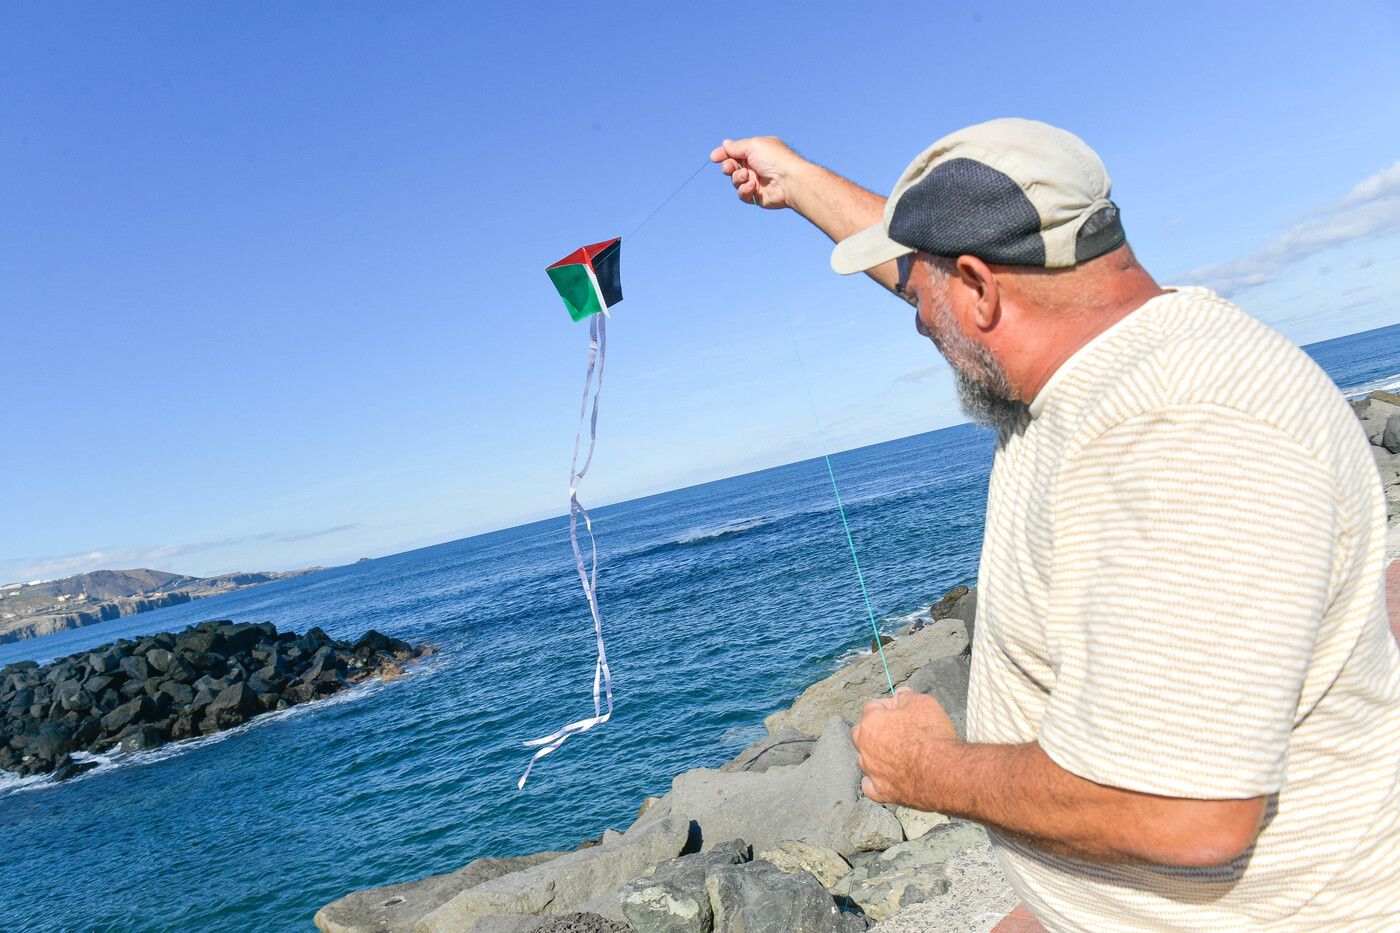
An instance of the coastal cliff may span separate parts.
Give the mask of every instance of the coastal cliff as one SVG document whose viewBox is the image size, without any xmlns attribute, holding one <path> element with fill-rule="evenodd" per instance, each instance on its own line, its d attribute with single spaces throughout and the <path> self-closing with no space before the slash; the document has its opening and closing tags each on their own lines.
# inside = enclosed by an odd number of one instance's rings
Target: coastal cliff
<svg viewBox="0 0 1400 933">
<path fill-rule="evenodd" d="M 0 585 L 0 644 L 51 634 L 267 583 L 315 572 L 324 568 L 312 567 L 293 571 L 237 573 L 201 578 L 147 569 L 94 571 L 57 580 Z"/>
</svg>

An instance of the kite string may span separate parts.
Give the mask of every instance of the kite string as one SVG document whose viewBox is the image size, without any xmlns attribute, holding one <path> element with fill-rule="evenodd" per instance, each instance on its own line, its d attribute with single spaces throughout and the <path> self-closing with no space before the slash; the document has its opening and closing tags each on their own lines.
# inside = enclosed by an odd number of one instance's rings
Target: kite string
<svg viewBox="0 0 1400 933">
<path fill-rule="evenodd" d="M 657 215 L 660 211 L 709 166 L 713 164 L 708 157 L 702 164 L 664 199 L 639 223 L 622 238 L 626 240 L 635 237 L 638 231 Z"/>
<path fill-rule="evenodd" d="M 829 447 L 818 412 L 786 298 L 778 273 L 777 266 L 762 214 L 762 209 L 755 193 L 754 204 L 760 212 L 758 224 L 789 335 L 797 361 L 802 383 L 805 389 L 818 439 L 857 579 L 874 637 L 874 644 L 882 662 L 891 694 L 896 691 L 889 665 L 883 647 L 870 595 L 863 574 L 836 476 L 829 452 Z"/>
</svg>

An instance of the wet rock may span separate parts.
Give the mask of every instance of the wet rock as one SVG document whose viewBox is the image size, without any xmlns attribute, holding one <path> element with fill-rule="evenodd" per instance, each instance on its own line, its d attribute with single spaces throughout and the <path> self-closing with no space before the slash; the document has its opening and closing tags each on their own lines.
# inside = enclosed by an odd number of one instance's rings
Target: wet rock
<svg viewBox="0 0 1400 933">
<path fill-rule="evenodd" d="M 97 766 L 97 762 L 88 760 L 78 761 L 69 756 L 65 756 L 62 760 L 57 763 L 52 773 L 53 780 L 65 780 L 83 773 Z"/>
<path fill-rule="evenodd" d="M 130 753 L 157 748 L 165 743 L 169 733 L 167 729 L 153 724 L 148 724 L 135 727 L 121 738 L 120 748 L 123 753 Z"/>
<path fill-rule="evenodd" d="M 177 633 L 161 633 L 134 640 L 121 639 L 100 648 L 59 659 L 43 667 L 31 661 L 0 668 L 0 748 L 0 768 L 23 773 L 72 772 L 62 762 L 68 750 L 102 751 L 123 740 L 128 747 L 151 747 L 158 740 L 181 739 L 229 728 L 259 714 L 329 695 L 364 677 L 402 672 L 401 661 L 430 653 L 376 632 L 359 641 L 360 653 L 348 642 L 335 641 L 318 629 L 302 640 L 267 623 L 239 624 L 211 619 Z M 292 649 L 299 641 L 305 649 L 298 667 L 313 674 L 308 683 L 293 680 Z M 56 742 L 57 730 L 39 734 L 44 725 L 62 726 L 70 740 Z"/>
<path fill-rule="evenodd" d="M 206 723 L 212 723 L 215 731 L 230 728 L 246 721 L 249 717 L 262 710 L 262 706 L 257 694 L 246 685 L 239 683 L 225 688 L 208 706 L 204 712 Z M 212 730 L 205 728 L 206 733 Z"/>
<path fill-rule="evenodd" d="M 118 667 L 134 681 L 144 681 L 150 676 L 150 668 L 145 658 L 138 655 L 129 655 L 121 659 Z"/>
<path fill-rule="evenodd" d="M 142 694 L 120 705 L 102 717 L 101 724 L 104 732 L 114 735 L 120 732 L 128 725 L 150 719 L 154 711 L 154 707 L 149 697 Z"/>
<path fill-rule="evenodd" d="M 194 692 L 191 687 L 174 680 L 170 680 L 163 683 L 159 689 L 169 697 L 172 706 L 184 708 L 193 702 Z"/>
<path fill-rule="evenodd" d="M 406 642 L 383 634 L 371 628 L 354 643 L 352 651 L 357 654 L 364 654 L 385 653 L 397 655 L 411 653 L 412 647 Z"/>
<path fill-rule="evenodd" d="M 115 648 L 108 648 L 103 650 L 89 653 L 87 657 L 88 664 L 95 673 L 102 674 L 109 674 L 119 669 L 120 657 Z"/>
</svg>

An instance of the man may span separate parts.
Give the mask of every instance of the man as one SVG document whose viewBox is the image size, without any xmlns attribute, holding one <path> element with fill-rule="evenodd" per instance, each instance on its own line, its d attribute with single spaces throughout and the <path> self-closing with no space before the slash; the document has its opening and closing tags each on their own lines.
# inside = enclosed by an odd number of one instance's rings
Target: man
<svg viewBox="0 0 1400 933">
<path fill-rule="evenodd" d="M 1327 376 L 1288 341 L 1204 288 L 1160 288 L 1133 257 L 1099 157 L 1076 136 L 1041 123 L 1011 118 L 969 127 L 939 140 L 910 164 L 886 200 L 802 158 L 774 137 L 727 141 L 712 154 L 746 202 L 794 209 L 838 241 L 831 264 L 841 274 L 862 271 L 918 307 L 916 325 L 949 359 L 968 415 L 998 429 L 999 440 L 988 498 L 966 740 L 961 742 L 937 701 L 909 691 L 868 704 L 853 734 L 869 798 L 978 820 L 988 827 L 1007 876 L 1049 930 L 1400 930 L 1400 655 L 1387 627 L 1382 584 L 1385 510 L 1377 473 L 1360 426 Z"/>
</svg>

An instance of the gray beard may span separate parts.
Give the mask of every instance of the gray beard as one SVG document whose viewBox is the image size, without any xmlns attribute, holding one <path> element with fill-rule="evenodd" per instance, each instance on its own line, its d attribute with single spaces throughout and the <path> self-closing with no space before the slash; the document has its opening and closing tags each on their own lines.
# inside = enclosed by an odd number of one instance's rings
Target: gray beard
<svg viewBox="0 0 1400 933">
<path fill-rule="evenodd" d="M 989 356 L 983 363 L 989 366 L 993 378 L 989 381 L 976 379 L 955 366 L 951 367 L 953 371 L 961 409 L 973 422 L 992 429 L 997 433 L 999 446 L 1004 446 L 1012 437 L 1021 433 L 1029 422 L 1029 408 L 1025 403 L 1012 397 L 1004 375 Z"/>
</svg>

